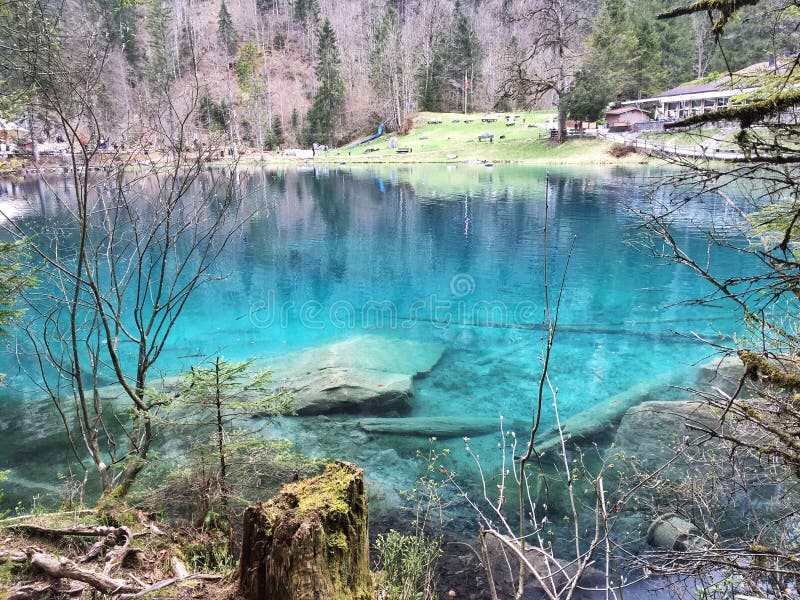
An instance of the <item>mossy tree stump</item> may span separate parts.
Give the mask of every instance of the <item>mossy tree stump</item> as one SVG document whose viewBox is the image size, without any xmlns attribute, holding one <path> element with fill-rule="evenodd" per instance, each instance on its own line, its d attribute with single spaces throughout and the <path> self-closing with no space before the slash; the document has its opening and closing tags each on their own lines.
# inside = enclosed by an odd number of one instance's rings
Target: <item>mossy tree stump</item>
<svg viewBox="0 0 800 600">
<path fill-rule="evenodd" d="M 259 503 L 247 509 L 244 515 L 239 590 L 247 600 L 365 600 L 373 598 L 368 547 L 368 510 L 362 470 L 351 464 L 337 461 L 328 466 L 324 473 L 314 478 L 285 485 L 277 495 L 265 504 Z"/>
</svg>

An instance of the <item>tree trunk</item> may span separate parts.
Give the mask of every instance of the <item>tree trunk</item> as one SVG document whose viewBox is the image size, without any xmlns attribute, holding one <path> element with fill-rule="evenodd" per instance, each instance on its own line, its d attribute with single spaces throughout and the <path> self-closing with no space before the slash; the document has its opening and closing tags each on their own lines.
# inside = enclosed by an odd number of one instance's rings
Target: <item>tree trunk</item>
<svg viewBox="0 0 800 600">
<path fill-rule="evenodd" d="M 558 142 L 561 143 L 565 142 L 567 138 L 566 112 L 562 105 L 560 97 L 559 99 L 558 108 Z"/>
<path fill-rule="evenodd" d="M 368 546 L 368 513 L 362 470 L 353 465 L 337 461 L 333 463 L 318 477 L 286 485 L 275 497 L 265 504 L 259 503 L 247 509 L 244 515 L 239 591 L 248 600 L 368 600 L 372 598 L 372 590 Z"/>
</svg>

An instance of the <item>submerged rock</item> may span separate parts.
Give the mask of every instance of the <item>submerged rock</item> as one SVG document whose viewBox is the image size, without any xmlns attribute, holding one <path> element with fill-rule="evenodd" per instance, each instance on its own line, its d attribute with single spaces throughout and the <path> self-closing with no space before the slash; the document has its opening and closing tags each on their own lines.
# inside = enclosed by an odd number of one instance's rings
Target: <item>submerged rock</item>
<svg viewBox="0 0 800 600">
<path fill-rule="evenodd" d="M 704 435 L 701 430 L 715 431 L 719 426 L 718 411 L 699 401 L 649 401 L 632 408 L 626 412 L 620 423 L 614 442 L 615 451 L 629 457 L 636 457 L 646 469 L 657 469 L 675 456 L 676 447 L 683 447 L 687 441 L 693 441 Z"/>
<path fill-rule="evenodd" d="M 445 349 L 439 344 L 387 338 L 374 335 L 363 335 L 334 344 L 314 348 L 273 361 L 270 366 L 278 381 L 294 398 L 293 410 L 299 415 L 312 415 L 338 413 L 373 414 L 400 414 L 410 410 L 413 394 L 413 379 L 435 367 Z"/>
<path fill-rule="evenodd" d="M 733 395 L 737 390 L 741 380 L 745 372 L 745 367 L 741 360 L 738 356 L 726 356 L 721 358 L 712 360 L 701 365 L 698 370 L 696 382 L 698 389 L 702 391 L 712 391 L 717 389 L 728 395 Z"/>
<path fill-rule="evenodd" d="M 600 443 L 612 439 L 621 420 L 628 410 L 647 401 L 659 400 L 670 393 L 672 385 L 680 385 L 690 380 L 692 372 L 686 368 L 666 373 L 639 384 L 603 402 L 598 403 L 562 422 L 562 430 L 569 447 L 580 446 L 585 444 Z M 542 453 L 560 448 L 561 441 L 557 430 L 553 430 L 541 437 L 542 441 L 536 444 L 537 450 Z"/>
<path fill-rule="evenodd" d="M 533 547 L 528 541 L 524 555 L 528 563 L 537 573 L 532 573 L 526 568 L 525 579 L 525 597 L 539 596 L 533 589 L 545 587 L 549 590 L 561 589 L 578 574 L 578 566 L 572 561 L 555 557 L 550 553 L 552 546 L 548 544 L 544 549 L 540 546 Z M 485 539 L 486 543 L 486 554 L 482 560 L 485 568 L 490 569 L 499 597 L 512 598 L 516 595 L 520 564 L 519 557 L 508 546 L 519 548 L 519 544 L 502 534 L 503 543 L 493 535 L 487 535 Z M 605 583 L 605 578 L 602 572 L 590 565 L 582 571 L 579 581 L 582 588 L 602 587 Z M 485 562 L 488 557 L 488 566 Z"/>
<path fill-rule="evenodd" d="M 358 420 L 357 428 L 369 433 L 391 434 L 406 436 L 435 437 L 443 439 L 482 435 L 500 431 L 500 425 L 497 418 L 462 417 L 407 417 L 403 418 L 369 418 Z"/>
</svg>

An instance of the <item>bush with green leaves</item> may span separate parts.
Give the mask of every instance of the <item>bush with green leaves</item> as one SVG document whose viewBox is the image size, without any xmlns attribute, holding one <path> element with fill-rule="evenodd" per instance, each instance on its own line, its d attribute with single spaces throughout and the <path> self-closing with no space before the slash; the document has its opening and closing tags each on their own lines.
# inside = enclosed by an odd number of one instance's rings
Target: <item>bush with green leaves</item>
<svg viewBox="0 0 800 600">
<path fill-rule="evenodd" d="M 375 544 L 379 557 L 379 567 L 384 575 L 381 584 L 382 591 L 389 600 L 424 600 L 434 597 L 434 578 L 437 564 L 442 553 L 441 546 L 441 538 L 427 536 L 422 530 L 413 535 L 404 535 L 395 530 L 391 530 L 386 534 L 379 535 Z"/>
</svg>

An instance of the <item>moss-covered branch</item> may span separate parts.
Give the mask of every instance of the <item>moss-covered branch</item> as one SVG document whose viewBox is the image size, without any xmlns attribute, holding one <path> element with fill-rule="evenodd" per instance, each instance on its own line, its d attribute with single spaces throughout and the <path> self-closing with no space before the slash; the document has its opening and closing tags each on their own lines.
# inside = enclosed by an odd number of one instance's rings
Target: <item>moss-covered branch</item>
<svg viewBox="0 0 800 600">
<path fill-rule="evenodd" d="M 745 129 L 760 121 L 800 104 L 800 90 L 793 91 L 776 94 L 766 99 L 755 101 L 747 105 L 727 108 L 692 116 L 682 120 L 665 124 L 665 129 L 671 129 L 722 121 L 739 121 L 742 128 Z"/>
<path fill-rule="evenodd" d="M 680 16 L 702 12 L 708 12 L 719 11 L 720 15 L 715 22 L 712 28 L 713 34 L 721 34 L 731 17 L 741 8 L 745 6 L 750 6 L 758 4 L 761 0 L 699 0 L 687 5 L 681 6 L 666 12 L 658 15 L 657 18 L 661 20 L 673 18 Z"/>
</svg>

